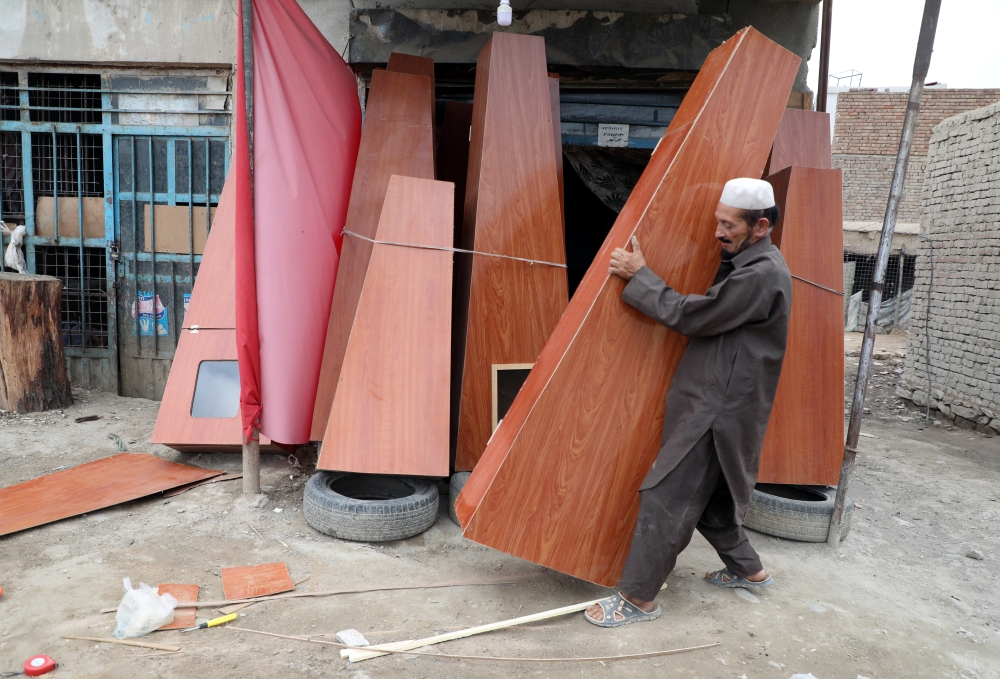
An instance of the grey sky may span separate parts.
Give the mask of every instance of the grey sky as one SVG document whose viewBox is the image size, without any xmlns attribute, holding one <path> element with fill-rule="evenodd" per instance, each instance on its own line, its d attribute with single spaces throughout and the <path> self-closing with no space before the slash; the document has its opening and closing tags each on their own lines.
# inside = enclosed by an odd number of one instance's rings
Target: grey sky
<svg viewBox="0 0 1000 679">
<path fill-rule="evenodd" d="M 910 86 L 913 62 L 924 2 L 920 0 L 834 0 L 830 69 L 831 74 L 852 69 L 863 72 L 863 86 Z M 928 81 L 946 82 L 949 88 L 1000 88 L 1000 41 L 997 37 L 1000 26 L 1000 0 L 943 0 Z M 809 63 L 809 87 L 816 91 L 819 51 L 817 47 Z"/>
</svg>

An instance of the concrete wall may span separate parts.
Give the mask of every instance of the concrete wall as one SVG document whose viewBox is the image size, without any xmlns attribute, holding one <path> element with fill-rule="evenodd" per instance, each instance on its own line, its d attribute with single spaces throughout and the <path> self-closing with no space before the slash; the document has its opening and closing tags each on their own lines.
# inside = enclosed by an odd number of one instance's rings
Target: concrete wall
<svg viewBox="0 0 1000 679">
<path fill-rule="evenodd" d="M 0 12 L 0 59 L 20 61 L 34 60 L 87 63 L 142 63 L 154 65 L 209 65 L 232 64 L 235 58 L 236 0 L 2 0 Z M 343 50 L 347 42 L 347 24 L 350 0 L 299 0 L 302 7 L 337 50 Z"/>
<path fill-rule="evenodd" d="M 888 92 L 871 89 L 852 89 L 838 94 L 833 145 L 833 165 L 844 170 L 844 221 L 881 221 L 884 215 L 908 97 L 907 92 Z M 928 144 L 932 129 L 944 119 L 1000 100 L 1000 89 L 928 89 L 924 93 L 918 118 L 899 216 L 901 222 L 920 222 L 922 214 L 923 190 Z"/>
<path fill-rule="evenodd" d="M 927 401 L 925 322 L 930 294 L 929 320 L 932 405 L 945 417 L 969 428 L 1000 430 L 1000 187 L 996 180 L 996 169 L 1000 164 L 1000 103 L 950 118 L 934 128 L 927 163 L 924 233 L 934 240 L 934 286 L 930 288 L 930 250 L 925 240 L 920 242 L 914 291 L 913 316 L 909 335 L 903 385 L 898 394 L 923 406 Z"/>
</svg>

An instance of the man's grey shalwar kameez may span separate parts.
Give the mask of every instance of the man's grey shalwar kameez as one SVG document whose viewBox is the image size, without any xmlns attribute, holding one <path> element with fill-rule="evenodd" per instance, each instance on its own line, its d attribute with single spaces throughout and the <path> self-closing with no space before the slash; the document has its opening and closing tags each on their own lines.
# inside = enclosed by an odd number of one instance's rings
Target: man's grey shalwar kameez
<svg viewBox="0 0 1000 679">
<path fill-rule="evenodd" d="M 626 565 L 619 586 L 624 594 L 646 601 L 652 601 L 697 528 L 717 550 L 728 569 L 742 578 L 763 570 L 756 553 L 749 544 L 742 527 L 758 472 L 761 449 L 783 362 L 791 302 L 791 274 L 778 250 L 767 236 L 721 264 L 712 286 L 704 295 L 680 295 L 646 267 L 640 268 L 625 288 L 621 299 L 641 312 L 690 339 L 667 395 L 662 442 L 658 457 L 640 487 L 641 507 Z"/>
</svg>

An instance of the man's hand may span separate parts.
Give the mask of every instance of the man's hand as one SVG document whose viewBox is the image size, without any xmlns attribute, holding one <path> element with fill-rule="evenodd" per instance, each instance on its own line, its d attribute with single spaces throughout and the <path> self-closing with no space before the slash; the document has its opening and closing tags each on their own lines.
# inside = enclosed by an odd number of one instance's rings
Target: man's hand
<svg viewBox="0 0 1000 679">
<path fill-rule="evenodd" d="M 623 248 L 616 248 L 611 255 L 609 273 L 616 275 L 627 281 L 631 279 L 639 269 L 647 265 L 641 251 L 639 242 L 634 235 L 631 240 L 632 252 L 628 252 Z"/>
</svg>

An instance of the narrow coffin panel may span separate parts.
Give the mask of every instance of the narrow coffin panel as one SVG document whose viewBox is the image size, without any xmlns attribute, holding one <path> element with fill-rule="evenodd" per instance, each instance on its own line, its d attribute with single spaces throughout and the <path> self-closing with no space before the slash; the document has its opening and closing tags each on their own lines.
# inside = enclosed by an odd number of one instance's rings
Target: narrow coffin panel
<svg viewBox="0 0 1000 679">
<path fill-rule="evenodd" d="M 178 486 L 219 475 L 223 472 L 173 463 L 151 455 L 122 453 L 98 460 L 5 488 L 0 490 L 0 536 L 136 499 Z"/>
<path fill-rule="evenodd" d="M 620 298 L 624 282 L 607 274 L 611 250 L 638 236 L 650 268 L 682 294 L 706 291 L 718 266 L 718 244 L 714 236 L 714 210 L 726 180 L 740 176 L 761 176 L 800 60 L 750 27 L 738 33 L 709 56 L 613 228 L 455 505 L 467 538 L 563 572 L 604 585 L 616 584 L 627 554 L 638 509 L 638 486 L 655 458 L 660 440 L 665 394 L 687 342 L 624 304 Z"/>
<path fill-rule="evenodd" d="M 561 121 L 560 88 L 559 77 L 550 73 L 548 82 L 550 97 L 550 107 L 553 130 L 553 135 L 557 174 L 559 201 L 560 199 L 560 213 L 562 217 L 564 229 L 565 216 L 564 195 L 563 163 Z"/>
<path fill-rule="evenodd" d="M 465 337 L 458 347 L 462 372 L 452 377 L 461 383 L 455 465 L 456 471 L 472 470 L 491 436 L 491 365 L 534 362 L 566 306 L 568 296 L 566 268 L 546 263 L 565 264 L 565 249 L 548 76 L 543 38 L 496 32 L 481 54 L 477 71 L 463 233 L 466 242 L 471 239 L 476 253 L 493 253 L 546 262 L 538 264 L 476 254 L 472 258 L 467 325 L 455 329 Z M 467 285 L 461 270 L 455 285 Z"/>
<path fill-rule="evenodd" d="M 214 209 L 212 224 L 194 285 L 189 306 L 184 316 L 183 329 L 195 326 L 202 328 L 235 328 L 235 207 L 234 182 L 228 179 L 224 185 L 218 207 Z"/>
<path fill-rule="evenodd" d="M 430 179 L 434 177 L 433 148 L 433 124 L 431 108 L 430 81 L 426 77 L 386 71 L 374 71 L 372 78 L 345 229 L 374 239 L 390 177 L 396 175 Z M 348 235 L 343 242 L 314 409 L 310 439 L 321 440 L 325 429 L 372 251 L 372 243 Z"/>
<path fill-rule="evenodd" d="M 386 71 L 396 72 L 427 77 L 430 82 L 430 103 L 433 126 L 434 117 L 435 85 L 434 60 L 430 58 L 394 52 L 390 54 Z"/>
<path fill-rule="evenodd" d="M 780 250 L 793 276 L 793 293 L 787 348 L 777 392 L 764 442 L 758 481 L 768 483 L 826 485 L 837 485 L 842 461 L 844 437 L 843 401 L 844 347 L 842 297 L 830 290 L 843 290 L 842 176 L 840 170 L 790 167 L 770 177 L 782 215 L 779 225 L 781 232 Z"/>
<path fill-rule="evenodd" d="M 235 329 L 212 329 L 195 332 L 185 329 L 181 333 L 150 442 L 188 451 L 222 448 L 239 450 L 242 444 L 242 433 L 239 412 L 239 393 Z M 199 409 L 195 410 L 196 386 L 201 388 L 198 395 Z M 270 445 L 270 440 L 261 435 L 261 446 Z M 237 370 L 234 382 L 226 368 Z M 198 378 L 204 362 L 212 364 L 204 366 L 201 385 Z M 228 415 L 210 417 L 203 415 Z"/>
<path fill-rule="evenodd" d="M 829 113 L 786 108 L 774 139 L 771 156 L 764 174 L 765 178 L 791 166 L 826 169 L 832 168 L 832 157 L 830 117 Z"/>
<path fill-rule="evenodd" d="M 445 477 L 449 471 L 449 395 L 452 275 L 452 255 L 449 251 L 381 244 L 374 245 L 331 411 L 317 468 L 365 473 L 434 476 Z M 448 248 L 452 241 L 453 185 L 449 183 L 393 176 L 388 186 L 376 240 Z"/>
</svg>

